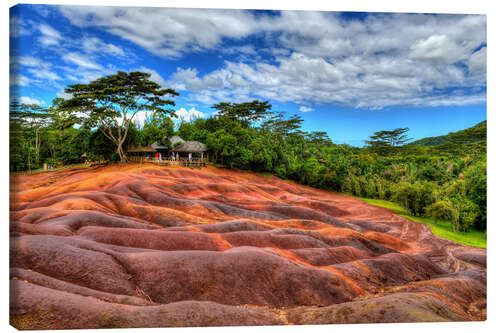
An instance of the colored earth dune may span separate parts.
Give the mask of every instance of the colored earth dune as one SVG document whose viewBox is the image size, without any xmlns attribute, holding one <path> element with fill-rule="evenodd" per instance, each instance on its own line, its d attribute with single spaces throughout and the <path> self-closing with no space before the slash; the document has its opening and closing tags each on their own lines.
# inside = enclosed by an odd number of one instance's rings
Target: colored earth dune
<svg viewBox="0 0 500 333">
<path fill-rule="evenodd" d="M 10 322 L 18 329 L 53 329 L 130 327 L 317 324 L 440 321 L 477 321 L 486 319 L 486 251 L 438 238 L 424 225 L 402 218 L 383 208 L 371 206 L 355 198 L 299 185 L 273 177 L 265 177 L 253 173 L 208 167 L 201 170 L 176 167 L 158 167 L 150 165 L 128 165 L 86 168 L 11 177 L 10 244 Z"/>
</svg>

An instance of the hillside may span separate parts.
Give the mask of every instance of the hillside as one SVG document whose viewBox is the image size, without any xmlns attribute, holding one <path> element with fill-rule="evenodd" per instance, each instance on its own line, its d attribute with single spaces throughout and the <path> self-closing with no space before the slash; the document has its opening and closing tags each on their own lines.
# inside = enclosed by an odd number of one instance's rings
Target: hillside
<svg viewBox="0 0 500 333">
<path fill-rule="evenodd" d="M 432 146 L 439 145 L 447 143 L 462 144 L 467 144 L 472 143 L 483 140 L 486 140 L 487 134 L 487 121 L 483 121 L 474 126 L 460 131 L 448 133 L 448 134 L 439 136 L 423 138 L 410 143 L 407 145 L 413 145 Z"/>
<path fill-rule="evenodd" d="M 302 324 L 484 320 L 486 315 L 486 249 L 468 247 L 434 236 L 426 226 L 403 218 L 386 209 L 369 205 L 358 199 L 247 172 L 208 167 L 201 170 L 147 165 L 128 165 L 65 170 L 11 178 L 11 297 L 10 306 L 11 324 L 20 329 L 57 329 L 86 328 Z"/>
</svg>

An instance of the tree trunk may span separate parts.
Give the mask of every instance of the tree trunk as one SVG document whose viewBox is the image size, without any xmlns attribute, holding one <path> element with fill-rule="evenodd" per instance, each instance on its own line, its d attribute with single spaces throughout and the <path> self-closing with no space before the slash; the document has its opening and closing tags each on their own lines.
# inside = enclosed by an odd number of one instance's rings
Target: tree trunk
<svg viewBox="0 0 500 333">
<path fill-rule="evenodd" d="M 122 164 L 127 162 L 127 159 L 125 154 L 123 150 L 122 143 L 119 143 L 117 147 L 117 152 L 120 158 L 120 163 L 122 163 Z"/>
<path fill-rule="evenodd" d="M 35 145 L 36 157 L 37 167 L 39 167 L 40 153 L 40 141 L 41 141 L 39 137 L 39 133 L 38 129 L 35 129 Z"/>
</svg>

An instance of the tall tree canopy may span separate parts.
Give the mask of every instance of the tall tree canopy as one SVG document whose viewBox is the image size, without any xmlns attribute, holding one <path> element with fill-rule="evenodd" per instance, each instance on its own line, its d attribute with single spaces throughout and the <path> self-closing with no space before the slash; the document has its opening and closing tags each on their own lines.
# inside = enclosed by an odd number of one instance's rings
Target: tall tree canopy
<svg viewBox="0 0 500 333">
<path fill-rule="evenodd" d="M 128 73 L 120 71 L 116 74 L 100 78 L 87 84 L 80 84 L 70 85 L 64 92 L 71 94 L 72 98 L 60 102 L 59 106 L 60 110 L 68 110 L 85 114 L 83 120 L 85 127 L 96 127 L 110 140 L 114 143 L 121 162 L 126 162 L 126 156 L 123 150 L 123 144 L 126 138 L 131 123 L 138 112 L 149 111 L 171 115 L 175 112 L 168 106 L 176 106 L 172 99 L 162 99 L 168 97 L 179 96 L 176 91 L 168 88 L 164 89 L 157 83 L 149 80 L 151 73 L 133 72 Z"/>
<path fill-rule="evenodd" d="M 365 143 L 368 144 L 371 149 L 379 153 L 384 154 L 393 151 L 393 147 L 399 146 L 411 140 L 406 134 L 409 130 L 409 128 L 397 128 L 393 130 L 384 130 L 376 132 L 371 136 L 370 135 L 370 140 L 366 140 Z"/>
<path fill-rule="evenodd" d="M 217 104 L 211 107 L 218 110 L 218 115 L 222 117 L 227 117 L 234 120 L 240 121 L 243 125 L 248 126 L 251 122 L 255 121 L 259 121 L 264 119 L 270 114 L 269 110 L 273 107 L 266 101 L 262 101 L 255 100 L 251 102 L 237 103 L 229 103 L 225 102 Z"/>
<path fill-rule="evenodd" d="M 28 136 L 29 138 L 27 143 L 28 147 L 27 152 L 29 153 L 25 157 L 27 162 L 28 170 L 31 170 L 33 163 L 37 168 L 40 163 L 40 152 L 42 141 L 42 134 L 46 129 L 50 121 L 50 114 L 48 109 L 35 104 L 24 104 L 13 101 L 10 105 L 10 130 L 14 132 L 13 135 L 22 135 L 24 131 L 28 131 L 34 134 Z M 34 160 L 32 161 L 32 155 L 33 153 Z"/>
</svg>

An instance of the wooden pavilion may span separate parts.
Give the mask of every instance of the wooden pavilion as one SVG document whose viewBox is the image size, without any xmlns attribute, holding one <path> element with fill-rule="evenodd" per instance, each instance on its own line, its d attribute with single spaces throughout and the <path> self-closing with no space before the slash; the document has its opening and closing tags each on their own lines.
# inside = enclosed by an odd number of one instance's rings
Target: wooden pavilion
<svg viewBox="0 0 500 333">
<path fill-rule="evenodd" d="M 178 136 L 172 136 L 170 140 L 172 148 L 162 145 L 157 142 L 147 146 L 141 146 L 129 147 L 124 151 L 128 154 L 131 161 L 142 162 L 152 161 L 153 162 L 168 161 L 175 164 L 186 165 L 184 164 L 196 163 L 206 165 L 209 156 L 208 149 L 205 144 L 197 141 L 185 141 Z M 173 153 L 176 159 L 172 160 L 172 155 Z M 189 160 L 189 154 L 191 154 L 191 160 Z"/>
<path fill-rule="evenodd" d="M 205 144 L 197 141 L 187 141 L 173 148 L 172 151 L 177 154 L 178 153 L 181 158 L 186 158 L 191 152 L 192 159 L 197 160 L 203 160 L 208 159 L 208 149 Z"/>
</svg>

